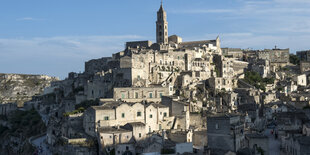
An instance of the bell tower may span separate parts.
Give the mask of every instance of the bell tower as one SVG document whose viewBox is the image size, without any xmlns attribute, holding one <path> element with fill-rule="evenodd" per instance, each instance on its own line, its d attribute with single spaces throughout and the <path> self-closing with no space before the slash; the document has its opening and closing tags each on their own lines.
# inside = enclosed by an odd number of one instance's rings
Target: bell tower
<svg viewBox="0 0 310 155">
<path fill-rule="evenodd" d="M 156 30 L 156 39 L 158 44 L 168 44 L 168 28 L 167 15 L 163 8 L 163 4 L 161 0 L 161 4 L 160 8 L 157 13 Z"/>
</svg>

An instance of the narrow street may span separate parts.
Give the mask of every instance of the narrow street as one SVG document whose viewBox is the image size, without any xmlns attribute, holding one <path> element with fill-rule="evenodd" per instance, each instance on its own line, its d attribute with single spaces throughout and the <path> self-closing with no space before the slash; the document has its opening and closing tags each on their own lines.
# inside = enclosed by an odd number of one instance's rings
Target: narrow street
<svg viewBox="0 0 310 155">
<path fill-rule="evenodd" d="M 271 134 L 271 130 L 273 129 L 266 129 L 264 132 L 265 135 L 268 136 L 269 140 L 269 154 L 272 155 L 280 155 L 280 141 L 279 139 L 275 139 L 273 134 Z"/>
<path fill-rule="evenodd" d="M 46 141 L 46 134 L 33 140 L 32 142 L 36 147 L 37 148 L 36 153 L 39 155 L 52 155 L 51 151 L 48 148 L 47 144 L 45 143 Z M 39 113 L 40 115 L 42 120 L 45 124 L 46 126 L 48 125 L 48 121 L 49 119 L 48 115 L 42 114 L 40 111 Z"/>
</svg>

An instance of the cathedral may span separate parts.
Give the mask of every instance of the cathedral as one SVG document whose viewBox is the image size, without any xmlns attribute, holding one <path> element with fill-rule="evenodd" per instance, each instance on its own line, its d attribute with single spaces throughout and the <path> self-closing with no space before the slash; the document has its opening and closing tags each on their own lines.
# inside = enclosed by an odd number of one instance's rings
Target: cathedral
<svg viewBox="0 0 310 155">
<path fill-rule="evenodd" d="M 85 73 L 91 75 L 97 74 L 100 78 L 94 78 L 97 79 L 89 83 L 89 95 L 95 98 L 99 97 L 110 97 L 114 94 L 118 94 L 120 96 L 113 98 L 133 98 L 140 95 L 134 95 L 132 91 L 128 91 L 127 93 L 113 92 L 112 89 L 117 90 L 123 90 L 118 88 L 123 88 L 127 87 L 136 89 L 141 88 L 159 88 L 157 89 L 167 88 L 170 95 L 176 93 L 179 88 L 187 86 L 189 81 L 199 81 L 208 79 L 212 77 L 218 77 L 220 76 L 230 78 L 233 74 L 233 70 L 229 68 L 226 70 L 215 70 L 216 66 L 213 61 L 215 58 L 223 60 L 219 37 L 214 40 L 208 40 L 183 42 L 181 37 L 174 35 L 168 36 L 168 27 L 167 14 L 162 4 L 157 12 L 156 31 L 156 43 L 152 43 L 151 41 L 139 41 L 127 42 L 124 50 L 115 54 L 111 57 L 107 57 L 99 59 L 91 60 L 85 63 Z M 105 88 L 105 90 L 100 89 L 97 87 Z M 217 73 L 221 71 L 221 75 Z M 98 83 L 95 82 L 99 79 Z"/>
</svg>

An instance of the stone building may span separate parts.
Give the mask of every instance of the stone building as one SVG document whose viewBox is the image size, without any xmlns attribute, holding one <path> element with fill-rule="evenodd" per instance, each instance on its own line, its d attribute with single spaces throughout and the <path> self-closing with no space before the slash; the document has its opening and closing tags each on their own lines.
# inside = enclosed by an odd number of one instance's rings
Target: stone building
<svg viewBox="0 0 310 155">
<path fill-rule="evenodd" d="M 207 118 L 207 126 L 208 144 L 208 148 L 213 149 L 217 149 L 233 151 L 235 152 L 240 149 L 244 147 L 244 126 L 245 125 L 240 122 L 240 116 L 236 115 L 226 114 L 222 115 L 216 115 L 208 117 Z"/>
<path fill-rule="evenodd" d="M 169 90 L 169 87 L 130 87 L 118 88 L 114 88 L 114 97 L 112 97 L 116 100 L 120 100 L 128 102 L 140 102 L 144 100 L 145 100 L 149 102 L 153 101 L 154 102 L 160 102 L 162 96 L 168 96 L 173 94 L 173 87 L 171 86 Z"/>
<path fill-rule="evenodd" d="M 257 133 L 254 133 L 250 134 L 246 134 L 245 137 L 245 146 L 251 149 L 255 150 L 262 149 L 264 151 L 264 155 L 269 155 L 269 141 L 268 137 L 262 134 Z"/>
<path fill-rule="evenodd" d="M 294 77 L 293 78 L 293 79 L 296 83 L 298 86 L 307 86 L 307 78 L 306 74 L 300 74 L 302 75 L 297 75 Z"/>
<path fill-rule="evenodd" d="M 305 155 L 310 154 L 310 137 L 305 136 L 301 136 L 295 135 L 297 136 L 291 135 L 287 137 L 286 136 L 283 140 L 282 138 L 282 146 L 284 149 L 286 154 L 291 155 Z"/>
<path fill-rule="evenodd" d="M 265 59 L 250 59 L 250 63 L 249 68 L 251 71 L 258 72 L 262 78 L 266 78 L 270 73 L 271 69 L 270 66 L 270 61 Z"/>
<path fill-rule="evenodd" d="M 217 91 L 215 90 L 221 91 L 219 90 L 231 91 L 235 88 L 237 87 L 237 80 L 234 78 L 230 78 L 216 77 L 212 77 L 207 80 L 207 85 L 212 89 L 210 90 Z"/>
<path fill-rule="evenodd" d="M 234 59 L 228 58 L 223 57 L 225 56 L 219 55 L 215 55 L 214 57 L 214 61 L 216 68 L 215 73 L 216 71 L 216 76 L 218 77 L 229 78 L 233 77 L 234 73 L 233 65 Z"/>
<path fill-rule="evenodd" d="M 111 150 L 115 151 L 115 154 L 120 155 L 125 153 L 125 150 L 134 154 L 135 153 L 134 142 L 132 138 L 132 132 L 128 130 L 118 128 L 106 127 L 104 128 L 99 128 L 98 131 L 99 147 L 101 154 L 105 154 L 105 152 L 112 153 Z M 121 147 L 123 145 L 121 144 L 126 145 L 125 148 L 125 149 Z"/>
<path fill-rule="evenodd" d="M 300 72 L 302 73 L 306 73 L 304 72 L 310 71 L 310 62 L 306 61 L 301 61 L 300 64 Z"/>
<path fill-rule="evenodd" d="M 88 74 L 94 74 L 98 72 L 106 71 L 110 68 L 108 66 L 112 64 L 113 62 L 111 61 L 113 61 L 112 57 L 102 57 L 104 58 L 97 59 L 93 59 L 89 61 L 85 62 L 85 73 Z M 117 68 L 117 65 L 113 65 L 116 66 Z"/>
<path fill-rule="evenodd" d="M 225 57 L 236 58 L 239 60 L 243 60 L 244 55 L 243 52 L 245 50 L 243 50 L 239 48 L 222 48 L 222 52 Z"/>
<path fill-rule="evenodd" d="M 113 96 L 112 92 L 114 87 L 122 88 L 125 87 L 139 87 L 143 88 L 152 87 L 155 85 L 160 85 L 163 87 L 169 87 L 169 95 L 171 95 L 171 86 L 175 86 L 175 82 L 182 72 L 195 72 L 195 76 L 191 77 L 200 80 L 204 80 L 212 76 L 212 72 L 214 72 L 213 55 L 222 55 L 219 36 L 214 40 L 193 41 L 187 42 L 182 42 L 182 38 L 176 35 L 168 36 L 168 28 L 167 15 L 161 4 L 159 11 L 157 12 L 156 33 L 156 43 L 152 43 L 151 41 L 141 41 L 127 42 L 124 50 L 115 54 L 111 57 L 107 57 L 88 61 L 85 64 L 85 74 L 91 77 L 84 89 L 84 93 L 87 97 L 87 99 L 108 98 Z M 228 75 L 234 70 L 230 66 L 225 64 L 223 69 L 223 77 Z M 223 63 L 229 63 L 232 61 L 228 60 Z"/>
<path fill-rule="evenodd" d="M 268 49 L 262 50 L 257 52 L 257 58 L 260 59 L 268 60 L 270 61 L 270 65 L 276 67 L 274 68 L 282 67 L 286 66 L 289 62 L 289 49 L 279 49 L 275 47 L 274 49 Z"/>
<path fill-rule="evenodd" d="M 232 111 L 233 110 L 236 110 L 238 106 L 238 94 L 234 92 L 231 91 L 223 93 L 222 100 L 223 104 L 224 104 L 230 107 Z"/>
<path fill-rule="evenodd" d="M 259 104 L 260 102 L 260 94 L 259 90 L 250 88 L 251 89 L 247 88 L 237 88 L 233 90 L 235 91 L 234 92 L 238 94 L 237 101 L 238 101 L 238 105 L 247 104 Z"/>
<path fill-rule="evenodd" d="M 119 102 L 108 102 L 100 106 L 94 106 L 87 109 L 84 115 L 83 125 L 86 133 L 94 137 L 99 127 L 112 127 L 123 126 L 129 123 L 140 122 L 145 124 L 145 132 L 147 133 L 163 129 L 167 127 L 165 119 L 169 117 L 169 108 L 163 105 L 154 103 L 143 104 L 139 103 Z"/>
<path fill-rule="evenodd" d="M 297 50 L 296 55 L 299 57 L 300 61 L 305 61 L 309 62 L 310 60 L 310 50 L 305 50 L 307 51 L 298 51 Z"/>
</svg>

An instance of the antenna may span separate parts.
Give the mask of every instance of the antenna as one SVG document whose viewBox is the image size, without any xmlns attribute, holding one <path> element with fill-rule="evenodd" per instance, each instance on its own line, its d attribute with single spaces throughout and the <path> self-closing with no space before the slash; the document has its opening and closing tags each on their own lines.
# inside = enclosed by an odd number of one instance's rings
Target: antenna
<svg viewBox="0 0 310 155">
<path fill-rule="evenodd" d="M 161 6 L 163 4 L 163 0 L 161 0 Z"/>
</svg>

